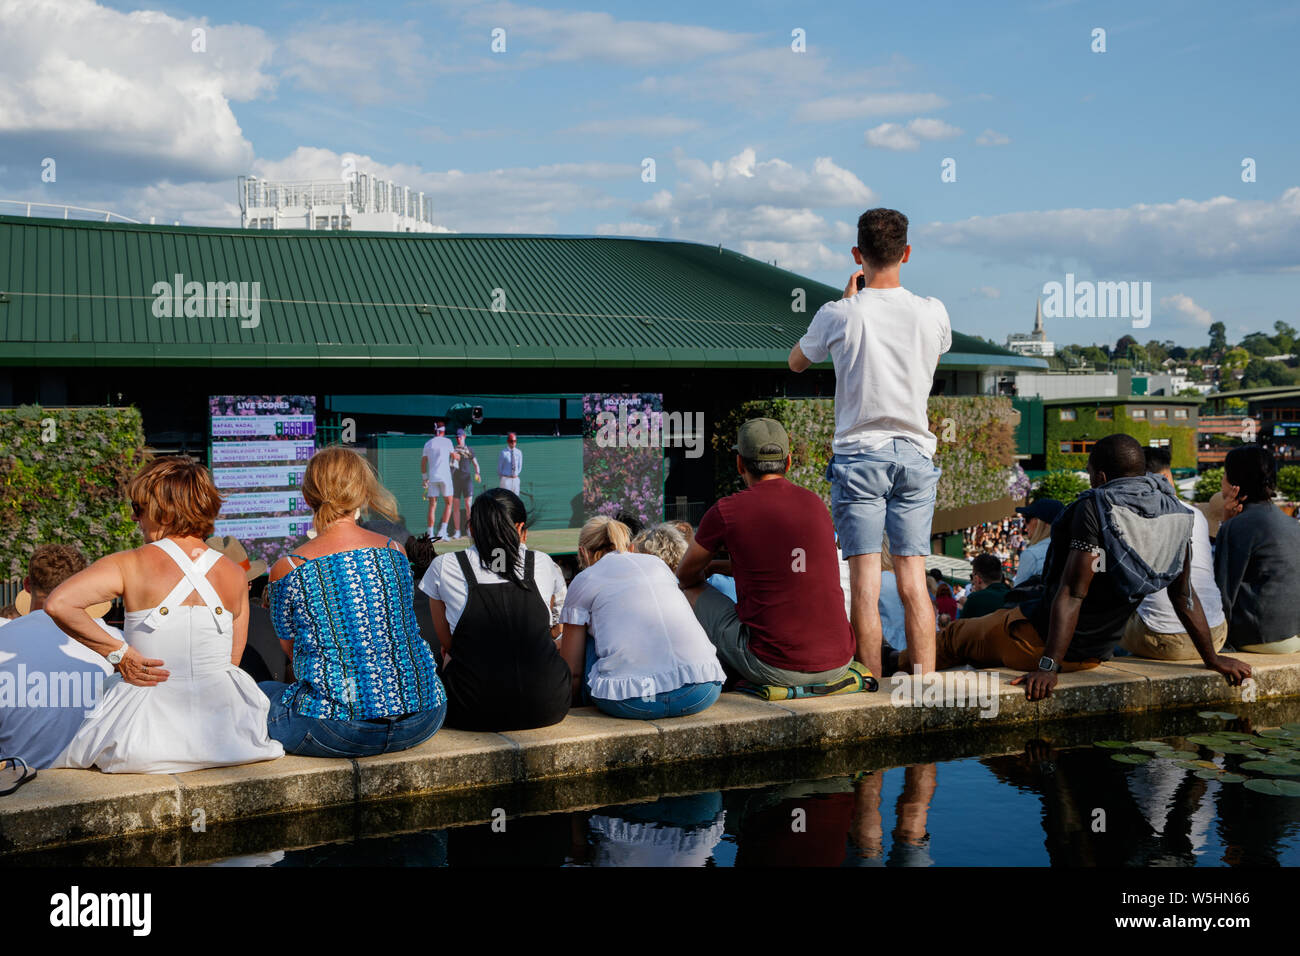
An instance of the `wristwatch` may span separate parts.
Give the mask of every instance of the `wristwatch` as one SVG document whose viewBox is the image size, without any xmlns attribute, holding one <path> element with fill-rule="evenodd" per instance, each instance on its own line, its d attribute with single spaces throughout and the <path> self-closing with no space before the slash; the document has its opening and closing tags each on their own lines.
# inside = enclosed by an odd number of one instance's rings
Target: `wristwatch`
<svg viewBox="0 0 1300 956">
<path fill-rule="evenodd" d="M 108 662 L 115 667 L 119 665 L 125 656 L 125 651 L 129 645 L 125 641 L 121 646 L 107 655 L 106 658 Z"/>
<path fill-rule="evenodd" d="M 1056 673 L 1060 671 L 1060 664 L 1049 657 L 1044 655 L 1040 659 L 1038 663 L 1038 670 L 1045 671 Z"/>
</svg>

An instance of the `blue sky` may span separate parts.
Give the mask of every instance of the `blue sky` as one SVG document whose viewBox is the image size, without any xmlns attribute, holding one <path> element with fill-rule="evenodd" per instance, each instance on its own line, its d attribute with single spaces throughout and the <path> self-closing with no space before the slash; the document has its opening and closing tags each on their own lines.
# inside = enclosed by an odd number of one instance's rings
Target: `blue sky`
<svg viewBox="0 0 1300 956">
<path fill-rule="evenodd" d="M 343 158 L 433 195 L 436 221 L 450 230 L 658 235 L 722 244 L 839 286 L 847 279 L 857 214 L 875 204 L 900 208 L 912 218 L 913 261 L 903 269 L 908 287 L 944 299 L 957 330 L 997 339 L 1029 327 L 1038 291 L 1072 271 L 1079 279 L 1152 282 L 1153 323 L 1138 336 L 1204 345 L 1210 321 L 1223 320 L 1232 339 L 1282 320 L 1300 326 L 1300 136 L 1294 96 L 1300 8 L 1293 4 L 1051 2 L 882 5 L 749 3 L 387 3 L 96 3 L 91 0 L 0 0 L 0 198 L 72 203 L 191 224 L 237 224 L 235 177 L 245 173 L 291 178 L 336 178 Z M 1124 319 L 1059 319 L 1047 326 L 1056 341 L 1113 342 L 1131 329 Z M 59 162 L 54 183 L 39 178 L 46 156 Z M 955 159 L 956 182 L 940 181 L 944 159 Z M 1245 157 L 1256 160 L 1256 182 L 1241 181 Z M 505 52 L 491 52 L 494 28 L 505 29 Z M 655 182 L 642 182 L 642 160 L 655 159 Z M 1105 53 L 1093 51 L 1095 28 L 1105 29 Z M 795 29 L 805 31 L 806 51 L 791 49 Z M 193 51 L 193 29 L 204 29 L 204 51 Z"/>
</svg>

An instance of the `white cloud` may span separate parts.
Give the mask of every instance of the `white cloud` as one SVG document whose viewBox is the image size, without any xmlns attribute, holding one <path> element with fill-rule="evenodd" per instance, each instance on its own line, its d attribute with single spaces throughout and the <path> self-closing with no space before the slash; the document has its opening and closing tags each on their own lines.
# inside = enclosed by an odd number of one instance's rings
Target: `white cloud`
<svg viewBox="0 0 1300 956">
<path fill-rule="evenodd" d="M 876 93 L 856 96 L 837 96 L 820 99 L 804 104 L 796 113 L 796 119 L 813 122 L 820 122 L 931 111 L 943 108 L 948 104 L 942 97 L 931 93 Z"/>
<path fill-rule="evenodd" d="M 894 123 L 884 123 L 867 131 L 865 137 L 867 144 L 873 147 L 899 151 L 917 150 L 923 140 L 935 140 L 953 138 L 962 134 L 962 130 L 940 120 L 927 118 L 917 118 L 908 122 L 905 126 Z"/>
<path fill-rule="evenodd" d="M 285 41 L 283 52 L 289 63 L 281 73 L 301 88 L 314 92 L 340 94 L 356 104 L 373 104 L 404 96 L 421 82 L 422 77 L 429 69 L 429 59 L 422 48 L 422 40 L 412 23 L 399 25 L 370 20 L 308 25 L 294 29 Z"/>
<path fill-rule="evenodd" d="M 1002 296 L 999 288 L 985 285 L 971 290 L 978 296 L 989 299 L 998 299 Z"/>
<path fill-rule="evenodd" d="M 1068 262 L 1087 263 L 1096 275 L 1079 277 L 1112 280 L 1199 277 L 1237 272 L 1272 272 L 1300 266 L 1300 186 L 1292 186 L 1276 198 L 1243 200 L 1222 196 L 1206 200 L 1181 199 L 1174 202 L 1106 209 L 1067 209 L 1011 213 L 926 225 L 915 231 L 928 242 L 944 248 L 963 250 L 1004 261 L 1035 265 L 1047 262 L 1060 272 Z"/>
<path fill-rule="evenodd" d="M 1210 311 L 1200 306 L 1190 297 L 1181 293 L 1161 298 L 1160 305 L 1170 308 L 1188 317 L 1195 325 L 1208 328 L 1214 322 Z"/>
<path fill-rule="evenodd" d="M 596 235 L 623 236 L 650 237 L 658 237 L 658 231 L 655 227 L 644 223 L 632 222 L 621 222 L 617 223 L 602 223 L 597 225 L 594 231 Z"/>
<path fill-rule="evenodd" d="M 975 138 L 975 144 L 978 146 L 999 146 L 1009 144 L 1011 141 L 1009 137 L 990 128 L 987 128 Z"/>
<path fill-rule="evenodd" d="M 707 161 L 676 153 L 677 180 L 672 189 L 660 189 L 649 199 L 632 207 L 632 217 L 653 224 L 658 235 L 724 245 L 763 260 L 777 259 L 782 266 L 794 269 L 818 269 L 849 263 L 848 250 L 856 236 L 853 225 L 823 216 L 817 209 L 839 209 L 846 205 L 861 208 L 876 199 L 875 194 L 855 175 L 824 156 L 803 167 L 775 158 L 759 160 L 751 147 L 725 160 Z M 827 243 L 844 243 L 844 250 L 832 253 Z"/>
<path fill-rule="evenodd" d="M 229 102 L 253 99 L 272 88 L 274 82 L 266 71 L 273 44 L 254 27 L 212 25 L 205 19 L 178 19 L 157 11 L 122 13 L 89 0 L 0 0 L 0 142 L 12 156 L 30 152 L 55 158 L 62 174 L 101 181 L 137 181 L 150 176 L 180 179 L 215 178 L 243 171 L 254 155 L 232 111 Z M 193 29 L 205 30 L 206 52 L 193 51 Z"/>
<path fill-rule="evenodd" d="M 506 52 L 492 58 L 516 57 L 522 65 L 570 61 L 601 61 L 624 65 L 642 65 L 681 61 L 736 52 L 752 39 L 753 35 L 692 25 L 636 20 L 621 20 L 606 12 L 555 10 L 503 2 L 468 5 L 460 3 L 442 4 L 455 8 L 464 22 L 483 28 L 483 51 L 489 51 L 490 30 L 500 27 L 506 31 Z"/>
</svg>

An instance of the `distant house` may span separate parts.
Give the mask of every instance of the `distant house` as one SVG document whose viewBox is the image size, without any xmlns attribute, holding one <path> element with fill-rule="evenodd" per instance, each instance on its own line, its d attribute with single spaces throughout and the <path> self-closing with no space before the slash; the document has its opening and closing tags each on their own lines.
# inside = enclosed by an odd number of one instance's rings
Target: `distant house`
<svg viewBox="0 0 1300 956">
<path fill-rule="evenodd" d="M 1087 457 L 1098 440 L 1110 434 L 1121 433 L 1130 435 L 1146 446 L 1170 448 L 1174 469 L 1195 469 L 1197 464 L 1197 432 L 1200 398 L 1169 396 L 1128 395 L 1084 398 L 1043 399 L 1043 410 L 1045 469 L 1084 470 Z"/>
</svg>

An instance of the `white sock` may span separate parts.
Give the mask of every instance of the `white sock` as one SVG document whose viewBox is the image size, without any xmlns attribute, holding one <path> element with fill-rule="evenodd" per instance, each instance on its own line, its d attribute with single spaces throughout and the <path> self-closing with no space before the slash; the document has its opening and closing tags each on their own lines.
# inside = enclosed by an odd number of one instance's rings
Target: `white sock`
<svg viewBox="0 0 1300 956">
<path fill-rule="evenodd" d="M 447 531 L 447 524 L 443 523 L 440 527 L 439 534 L 445 536 Z"/>
</svg>

